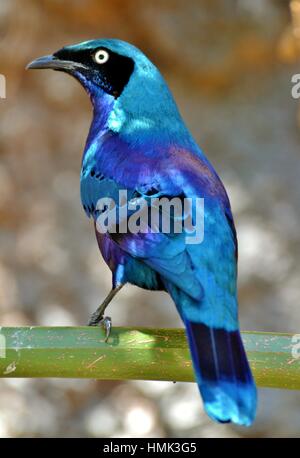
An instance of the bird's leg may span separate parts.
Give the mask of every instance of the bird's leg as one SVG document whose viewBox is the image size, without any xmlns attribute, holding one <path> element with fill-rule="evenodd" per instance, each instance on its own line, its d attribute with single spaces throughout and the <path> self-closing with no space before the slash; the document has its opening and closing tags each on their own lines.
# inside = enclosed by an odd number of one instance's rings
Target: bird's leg
<svg viewBox="0 0 300 458">
<path fill-rule="evenodd" d="M 109 317 L 104 317 L 104 314 L 105 310 L 111 301 L 117 293 L 122 288 L 123 284 L 121 284 L 116 287 L 112 289 L 102 303 L 92 315 L 88 324 L 90 326 L 96 326 L 100 323 L 102 324 L 105 330 L 106 338 L 105 336 L 105 341 L 107 341 L 109 337 L 112 325 L 111 318 Z"/>
</svg>

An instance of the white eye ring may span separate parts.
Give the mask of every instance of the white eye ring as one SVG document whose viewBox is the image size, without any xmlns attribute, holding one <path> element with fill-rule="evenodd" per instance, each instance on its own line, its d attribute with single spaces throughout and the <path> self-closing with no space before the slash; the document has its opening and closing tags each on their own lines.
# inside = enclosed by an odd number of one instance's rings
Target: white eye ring
<svg viewBox="0 0 300 458">
<path fill-rule="evenodd" d="M 107 62 L 109 58 L 109 53 L 106 51 L 102 49 L 99 50 L 95 52 L 94 57 L 95 62 L 99 64 L 103 64 Z"/>
</svg>

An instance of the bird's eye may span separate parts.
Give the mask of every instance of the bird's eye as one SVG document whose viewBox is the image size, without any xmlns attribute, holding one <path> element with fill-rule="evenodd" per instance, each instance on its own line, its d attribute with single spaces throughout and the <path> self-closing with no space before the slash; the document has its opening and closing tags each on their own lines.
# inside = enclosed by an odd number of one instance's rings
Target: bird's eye
<svg viewBox="0 0 300 458">
<path fill-rule="evenodd" d="M 96 63 L 101 64 L 103 64 L 107 62 L 109 58 L 109 53 L 107 51 L 103 50 L 98 50 L 94 55 L 94 59 Z"/>
</svg>

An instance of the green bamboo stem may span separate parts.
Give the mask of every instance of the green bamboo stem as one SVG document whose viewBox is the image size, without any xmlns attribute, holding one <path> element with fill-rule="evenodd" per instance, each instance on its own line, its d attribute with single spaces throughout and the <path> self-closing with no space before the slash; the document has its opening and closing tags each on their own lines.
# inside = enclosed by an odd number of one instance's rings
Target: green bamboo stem
<svg viewBox="0 0 300 458">
<path fill-rule="evenodd" d="M 107 343 L 105 343 L 103 330 L 99 327 L 24 327 L 4 328 L 0 329 L 0 377 L 32 377 L 89 378 L 107 380 L 118 380 L 133 379 L 148 380 L 195 381 L 185 335 L 183 329 L 114 328 Z M 292 349 L 295 344 L 290 334 L 283 334 L 252 332 L 243 332 L 243 338 L 250 363 L 258 386 L 291 389 L 300 389 L 300 359 L 292 355 Z"/>
</svg>

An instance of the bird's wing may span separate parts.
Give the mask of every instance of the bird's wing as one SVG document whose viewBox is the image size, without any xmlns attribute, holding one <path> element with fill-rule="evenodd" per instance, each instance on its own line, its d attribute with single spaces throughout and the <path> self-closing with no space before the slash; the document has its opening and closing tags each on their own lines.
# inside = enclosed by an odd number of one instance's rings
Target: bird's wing
<svg viewBox="0 0 300 458">
<path fill-rule="evenodd" d="M 188 151 L 176 150 L 160 158 L 145 158 L 140 155 L 133 157 L 133 152 L 118 147 L 118 162 L 113 164 L 113 150 L 110 151 L 110 160 L 95 165 L 89 173 L 82 177 L 81 184 L 82 201 L 87 213 L 97 218 L 95 208 L 100 197 L 108 196 L 118 201 L 118 191 L 123 188 L 128 190 L 128 200 L 140 195 L 149 198 L 149 206 L 153 196 L 171 198 L 175 197 L 204 198 L 204 238 L 202 243 L 194 244 L 187 243 L 186 237 L 191 234 L 183 233 L 150 233 L 110 233 L 111 238 L 125 253 L 141 261 L 158 273 L 165 282 L 176 287 L 198 303 L 202 297 L 203 309 L 205 305 L 210 315 L 219 307 L 219 314 L 229 313 L 228 321 L 236 321 L 236 256 L 237 248 L 235 231 L 229 203 L 225 190 L 218 176 L 207 161 Z"/>
<path fill-rule="evenodd" d="M 204 163 L 199 158 L 191 161 L 187 154 L 185 163 L 185 156 L 181 157 L 178 164 L 171 163 L 168 168 L 162 167 L 161 172 L 155 171 L 156 181 L 160 184 L 159 197 L 171 197 L 204 198 L 204 237 L 201 243 L 187 243 L 187 238 L 192 236 L 185 230 L 181 233 L 141 233 L 111 234 L 112 239 L 126 252 L 132 256 L 141 260 L 161 275 L 166 281 L 178 288 L 198 303 L 201 298 L 208 315 L 207 322 L 215 315 L 220 317 L 220 322 L 227 320 L 235 328 L 237 319 L 236 284 L 236 266 L 237 246 L 235 230 L 229 202 L 224 188 L 218 176 Z M 144 195 L 148 195 L 147 190 L 143 189 Z M 199 312 L 198 304 L 196 313 L 198 318 Z M 189 313 L 193 315 L 192 308 Z"/>
</svg>

